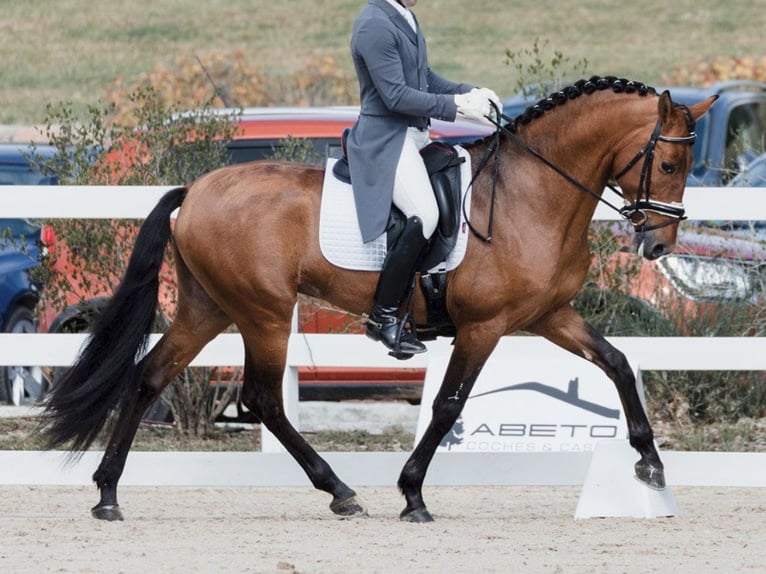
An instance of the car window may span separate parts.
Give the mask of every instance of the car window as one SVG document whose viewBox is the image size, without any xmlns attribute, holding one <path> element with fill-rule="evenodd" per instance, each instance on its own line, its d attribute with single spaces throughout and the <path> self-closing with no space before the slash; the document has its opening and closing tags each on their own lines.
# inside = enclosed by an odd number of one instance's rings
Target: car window
<svg viewBox="0 0 766 574">
<path fill-rule="evenodd" d="M 724 183 L 740 172 L 759 155 L 764 153 L 766 117 L 766 102 L 751 102 L 731 108 L 727 124 L 726 143 L 724 161 Z"/>
<path fill-rule="evenodd" d="M 57 182 L 55 178 L 46 176 L 42 174 L 37 170 L 28 165 L 14 164 L 5 164 L 0 166 L 0 185 L 53 185 Z"/>
<path fill-rule="evenodd" d="M 766 187 L 766 154 L 761 156 L 755 161 L 750 164 L 740 173 L 729 182 L 728 186 L 741 187 Z"/>
<path fill-rule="evenodd" d="M 230 158 L 230 163 L 236 164 L 265 159 L 269 159 L 275 156 L 284 144 L 284 140 L 266 139 L 253 139 L 251 140 L 243 139 L 230 142 L 228 146 Z M 314 154 L 318 157 L 326 158 L 330 157 L 337 158 L 341 157 L 341 153 L 340 138 L 316 138 L 312 140 Z"/>
<path fill-rule="evenodd" d="M 695 123 L 695 132 L 697 136 L 693 145 L 693 151 L 694 165 L 692 169 L 692 173 L 696 172 L 699 169 L 704 169 L 706 166 L 705 150 L 707 149 L 708 144 L 707 140 L 709 136 L 709 116 L 705 115 L 697 119 Z"/>
</svg>

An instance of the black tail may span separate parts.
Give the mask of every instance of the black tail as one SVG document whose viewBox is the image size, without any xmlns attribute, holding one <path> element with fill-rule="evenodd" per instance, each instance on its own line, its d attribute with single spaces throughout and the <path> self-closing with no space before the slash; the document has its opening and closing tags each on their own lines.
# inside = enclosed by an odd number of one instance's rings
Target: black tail
<svg viewBox="0 0 766 574">
<path fill-rule="evenodd" d="M 131 407 L 134 403 L 140 383 L 140 374 L 137 367 L 137 357 L 143 354 L 155 319 L 158 298 L 159 274 L 166 247 L 171 237 L 170 214 L 182 204 L 187 192 L 184 186 L 167 192 L 141 225 L 126 272 L 119 286 L 95 322 L 89 339 L 77 361 L 61 380 L 56 381 L 47 398 L 42 420 L 49 448 L 55 448 L 71 441 L 69 448 L 73 451 L 86 450 L 98 436 L 112 412 Z"/>
</svg>

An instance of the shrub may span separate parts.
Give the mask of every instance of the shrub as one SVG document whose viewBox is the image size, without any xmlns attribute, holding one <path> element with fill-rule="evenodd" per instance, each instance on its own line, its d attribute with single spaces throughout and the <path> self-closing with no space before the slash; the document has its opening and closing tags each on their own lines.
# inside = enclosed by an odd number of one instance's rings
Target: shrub
<svg viewBox="0 0 766 574">
<path fill-rule="evenodd" d="M 107 89 L 106 100 L 117 110 L 116 119 L 121 121 L 135 114 L 136 103 L 132 101 L 131 95 L 150 86 L 159 104 L 193 108 L 200 106 L 238 108 L 253 106 L 300 105 L 341 105 L 358 103 L 358 90 L 355 78 L 344 72 L 334 59 L 328 56 L 318 56 L 307 62 L 303 68 L 287 76 L 272 76 L 263 74 L 258 67 L 251 64 L 242 52 L 208 53 L 200 57 L 182 57 L 169 64 L 162 63 L 130 84 L 123 78 L 118 78 Z"/>
<path fill-rule="evenodd" d="M 731 80 L 749 80 L 766 82 L 766 55 L 759 58 L 748 55 L 741 57 L 728 57 L 722 56 L 699 58 L 690 64 L 678 67 L 670 74 L 663 77 L 662 82 L 671 85 L 709 86 L 717 82 Z"/>
<path fill-rule="evenodd" d="M 560 51 L 555 49 L 549 54 L 549 41 L 536 38 L 531 48 L 524 48 L 515 51 L 507 50 L 505 64 L 513 68 L 516 72 L 517 76 L 515 88 L 525 96 L 534 97 L 543 97 L 571 82 L 586 76 L 588 65 L 587 59 L 582 59 L 574 63 Z"/>
<path fill-rule="evenodd" d="M 179 108 L 165 105 L 151 86 L 136 90 L 128 96 L 130 113 L 124 115 L 122 124 L 115 121 L 115 104 L 89 107 L 89 117 L 82 121 L 74 116 L 69 105 L 49 106 L 44 136 L 60 151 L 52 161 L 37 160 L 45 171 L 57 173 L 61 184 L 143 185 L 173 185 L 191 181 L 206 172 L 225 164 L 227 157 L 226 143 L 233 137 L 236 126 L 229 116 L 214 113 L 205 105 L 195 112 L 180 114 Z M 77 219 L 49 221 L 59 240 L 46 263 L 46 285 L 41 306 L 61 310 L 73 295 L 82 301 L 103 295 L 104 288 L 115 287 L 123 275 L 139 222 L 128 220 L 101 220 Z M 215 387 L 209 383 L 214 376 L 212 369 L 199 369 L 194 372 L 187 370 L 172 388 L 170 404 L 175 415 L 176 427 L 180 433 L 204 435 L 229 401 L 239 377 L 230 377 L 222 396 L 217 396 Z M 170 321 L 165 314 L 175 309 L 175 292 L 161 293 L 161 311 L 155 329 L 163 332 Z M 75 330 L 87 329 L 89 325 L 87 319 L 76 324 Z M 172 269 L 172 259 L 168 250 L 165 269 Z"/>
</svg>

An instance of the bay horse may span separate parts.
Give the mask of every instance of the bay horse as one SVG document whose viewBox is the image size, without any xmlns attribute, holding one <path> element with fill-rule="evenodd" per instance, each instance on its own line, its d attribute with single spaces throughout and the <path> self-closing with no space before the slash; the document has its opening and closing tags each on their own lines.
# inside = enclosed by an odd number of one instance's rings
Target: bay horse
<svg viewBox="0 0 766 574">
<path fill-rule="evenodd" d="M 319 298 L 359 315 L 371 308 L 378 273 L 346 270 L 331 265 L 321 254 L 318 239 L 323 168 L 286 162 L 262 161 L 225 167 L 166 193 L 142 224 L 124 277 L 97 322 L 77 362 L 51 390 L 42 419 L 49 449 L 65 445 L 75 454 L 89 448 L 109 419 L 113 427 L 102 460 L 93 476 L 101 496 L 91 515 L 104 520 L 123 520 L 116 489 L 143 412 L 209 341 L 232 324 L 239 328 L 245 348 L 242 400 L 303 468 L 314 487 L 332 495 L 331 510 L 341 516 L 367 514 L 364 504 L 290 424 L 282 407 L 282 379 L 297 293 Z M 653 489 L 665 487 L 664 471 L 628 360 L 569 305 L 582 286 L 590 263 L 588 227 L 606 184 L 617 179 L 626 204 L 619 210 L 635 227 L 635 249 L 650 261 L 672 251 L 684 212 L 682 201 L 686 176 L 691 167 L 695 120 L 707 111 L 715 97 L 688 107 L 674 104 L 668 91 L 661 94 L 643 84 L 613 77 L 593 78 L 575 83 L 541 101 L 497 134 L 466 146 L 476 166 L 493 145 L 497 169 L 483 169 L 473 180 L 470 215 L 472 227 L 486 229 L 496 218 L 491 242 L 471 236 L 463 262 L 448 275 L 446 301 L 456 336 L 445 376 L 432 406 L 432 420 L 401 471 L 397 484 L 407 503 L 399 518 L 419 523 L 433 520 L 421 494 L 425 475 L 442 437 L 453 427 L 476 380 L 500 338 L 520 330 L 539 335 L 599 366 L 614 381 L 626 416 L 630 443 L 641 457 L 635 464 L 636 476 Z M 173 323 L 155 346 L 142 357 L 156 312 L 160 268 L 168 242 L 173 246 L 178 284 L 177 311 Z M 415 293 L 413 307 L 416 324 L 425 322 L 426 304 L 422 293 Z M 173 229 L 169 217 L 179 207 Z"/>
</svg>

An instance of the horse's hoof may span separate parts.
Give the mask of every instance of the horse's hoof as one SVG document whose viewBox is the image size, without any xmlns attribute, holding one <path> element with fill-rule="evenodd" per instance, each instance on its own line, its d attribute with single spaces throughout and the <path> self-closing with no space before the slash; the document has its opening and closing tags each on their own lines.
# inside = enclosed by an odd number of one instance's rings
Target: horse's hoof
<svg viewBox="0 0 766 574">
<path fill-rule="evenodd" d="M 666 486 L 664 472 L 664 468 L 651 465 L 642 461 L 638 461 L 635 465 L 635 470 L 636 478 L 650 488 L 657 490 L 663 490 Z"/>
<path fill-rule="evenodd" d="M 91 509 L 91 513 L 93 517 L 100 520 L 113 521 L 123 521 L 124 519 L 123 515 L 120 509 L 119 505 L 105 505 L 101 506 L 96 506 Z"/>
<path fill-rule="evenodd" d="M 367 516 L 368 514 L 366 507 L 356 495 L 354 495 L 344 500 L 338 501 L 334 500 L 330 505 L 332 512 L 340 516 L 348 517 L 353 516 Z"/>
<path fill-rule="evenodd" d="M 401 512 L 400 516 L 400 520 L 405 522 L 420 523 L 424 523 L 433 522 L 434 520 L 431 514 L 424 506 L 413 510 L 406 509 Z"/>
</svg>

